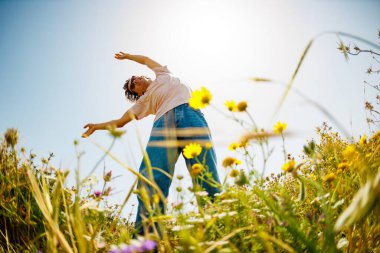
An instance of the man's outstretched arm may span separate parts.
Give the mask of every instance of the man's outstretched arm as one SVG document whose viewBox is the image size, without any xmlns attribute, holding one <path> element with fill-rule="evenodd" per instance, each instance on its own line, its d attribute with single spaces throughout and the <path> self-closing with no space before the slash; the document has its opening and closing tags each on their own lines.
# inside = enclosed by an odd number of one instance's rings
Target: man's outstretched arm
<svg viewBox="0 0 380 253">
<path fill-rule="evenodd" d="M 148 57 L 140 55 L 132 55 L 127 53 L 121 52 L 115 54 L 115 58 L 121 60 L 127 59 L 130 60 L 134 61 L 141 64 L 145 65 L 151 69 L 155 68 L 156 67 L 161 67 L 162 65 L 153 60 Z"/>
<path fill-rule="evenodd" d="M 85 133 L 82 134 L 82 137 L 85 138 L 89 137 L 92 134 L 97 130 L 108 130 L 114 128 L 118 128 L 122 127 L 134 119 L 135 119 L 135 115 L 129 111 L 127 111 L 122 117 L 118 119 L 96 124 L 90 123 L 86 124 L 83 128 L 88 128 Z"/>
</svg>

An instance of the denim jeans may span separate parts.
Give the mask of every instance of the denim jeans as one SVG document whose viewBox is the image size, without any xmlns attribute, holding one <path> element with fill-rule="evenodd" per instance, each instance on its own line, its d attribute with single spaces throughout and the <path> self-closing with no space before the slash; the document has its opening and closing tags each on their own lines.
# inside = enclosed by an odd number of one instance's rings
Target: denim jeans
<svg viewBox="0 0 380 253">
<path fill-rule="evenodd" d="M 166 199 L 169 192 L 169 188 L 171 184 L 171 179 L 165 174 L 153 168 L 158 168 L 173 176 L 175 164 L 186 143 L 212 143 L 211 136 L 208 126 L 203 114 L 200 110 L 195 110 L 186 103 L 178 106 L 169 111 L 155 121 L 146 150 L 147 155 L 149 158 L 152 169 L 153 178 L 165 197 Z M 208 151 L 202 144 L 202 153 L 198 156 L 201 163 L 206 151 L 205 164 L 212 176 L 213 181 L 220 184 L 217 168 L 215 151 L 212 146 Z M 141 215 L 148 217 L 149 215 L 140 195 L 138 197 L 138 209 L 135 226 L 139 234 L 143 234 L 142 219 Z M 215 193 L 221 192 L 220 188 L 200 180 L 202 188 L 208 192 L 209 196 L 213 197 Z M 152 195 L 154 191 L 151 186 L 139 180 L 137 188 L 145 187 L 150 198 L 152 199 Z M 146 161 L 143 160 L 139 169 L 139 173 L 149 179 L 149 175 L 147 169 Z M 197 163 L 196 159 L 188 159 L 184 157 L 189 172 L 193 164 Z M 159 205 L 161 214 L 165 213 L 164 204 L 160 200 Z M 204 180 L 211 181 L 205 175 Z M 194 129 L 194 135 L 192 132 Z"/>
</svg>

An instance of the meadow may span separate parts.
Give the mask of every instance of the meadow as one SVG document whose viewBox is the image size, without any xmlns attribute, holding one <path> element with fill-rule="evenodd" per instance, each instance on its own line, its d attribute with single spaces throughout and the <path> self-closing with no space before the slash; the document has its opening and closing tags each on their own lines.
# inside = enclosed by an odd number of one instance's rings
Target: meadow
<svg viewBox="0 0 380 253">
<path fill-rule="evenodd" d="M 9 129 L 4 133 L 0 146 L 0 251 L 5 252 L 213 252 L 380 252 L 380 138 L 379 123 L 380 83 L 374 84 L 365 81 L 366 88 L 376 90 L 376 97 L 363 103 L 367 112 L 368 133 L 360 136 L 343 136 L 329 124 L 339 125 L 321 105 L 315 104 L 331 122 L 322 122 L 317 131 L 318 139 L 305 140 L 303 154 L 288 154 L 286 150 L 287 124 L 279 121 L 270 129 L 263 129 L 256 125 L 254 118 L 249 112 L 249 105 L 244 101 L 226 101 L 223 113 L 242 127 L 249 130 L 242 136 L 236 136 L 237 141 L 229 146 L 235 155 L 223 159 L 221 165 L 225 170 L 220 187 L 223 191 L 212 199 L 199 185 L 204 178 L 212 182 L 200 152 L 210 146 L 196 143 L 188 144 L 185 149 L 185 156 L 199 161 L 190 171 L 194 184 L 190 190 L 195 197 L 190 203 L 183 202 L 181 196 L 188 193 L 187 189 L 176 188 L 180 201 L 173 204 L 165 214 L 158 212 L 157 207 L 160 201 L 166 202 L 154 181 L 139 174 L 103 147 L 103 153 L 137 176 L 135 183 L 126 196 L 124 202 L 116 205 L 109 205 L 107 200 L 113 192 L 112 182 L 115 178 L 110 171 L 104 170 L 100 183 L 94 175 L 79 178 L 81 152 L 77 149 L 76 183 L 73 187 L 66 184 L 69 171 L 56 168 L 50 164 L 53 154 L 42 158 L 18 145 L 18 129 Z M 136 194 L 139 196 L 148 208 L 149 216 L 144 219 L 145 236 L 135 236 L 134 225 L 128 217 L 123 217 L 122 212 L 128 200 Z M 367 73 L 378 77 L 380 73 L 379 52 L 345 44 L 340 38 L 345 36 L 365 42 L 360 38 L 340 33 L 338 52 L 348 58 L 360 54 L 368 55 L 368 61 L 377 66 L 368 68 Z M 212 104 L 212 96 L 205 86 L 194 92 L 189 104 L 193 107 L 201 109 Z M 319 35 L 306 46 L 278 107 L 282 105 L 313 42 Z M 280 173 L 265 175 L 265 165 L 268 159 L 277 159 L 284 162 Z M 283 154 L 279 157 L 271 156 L 270 141 L 274 136 L 281 137 Z M 156 191 L 150 195 L 143 189 L 135 190 L 137 178 L 151 185 Z M 123 137 L 123 132 L 111 128 L 112 141 Z M 253 78 L 257 82 L 272 82 L 265 78 Z M 196 208 L 190 211 L 183 207 L 190 204 Z M 261 153 L 260 168 L 255 153 Z M 240 119 L 243 114 L 249 118 L 250 122 Z M 95 190 L 94 185 L 101 183 L 101 190 Z M 184 178 L 179 177 L 172 179 L 179 182 Z M 78 141 L 74 141 L 74 146 L 78 148 Z"/>
</svg>

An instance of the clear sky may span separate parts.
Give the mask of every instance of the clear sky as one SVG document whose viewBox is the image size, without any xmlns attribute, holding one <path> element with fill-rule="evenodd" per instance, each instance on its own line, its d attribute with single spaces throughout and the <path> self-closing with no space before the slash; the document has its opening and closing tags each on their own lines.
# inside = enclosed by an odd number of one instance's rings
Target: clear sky
<svg viewBox="0 0 380 253">
<path fill-rule="evenodd" d="M 88 140 L 80 138 L 85 123 L 106 121 L 120 117 L 131 105 L 124 97 L 122 87 L 126 79 L 132 75 L 147 75 L 153 77 L 153 73 L 145 67 L 133 62 L 114 60 L 114 53 L 121 51 L 148 56 L 169 68 L 173 73 L 195 90 L 204 85 L 213 93 L 213 106 L 224 110 L 224 101 L 228 99 L 249 101 L 249 109 L 259 126 L 270 129 L 277 120 L 285 121 L 291 134 L 286 141 L 287 151 L 297 156 L 306 140 L 315 137 L 315 128 L 328 119 L 294 93 L 290 94 L 279 114 L 272 120 L 273 111 L 284 90 L 282 86 L 267 84 L 254 84 L 248 79 L 253 76 L 266 77 L 285 82 L 289 80 L 308 41 L 317 34 L 327 30 L 347 32 L 377 43 L 380 24 L 380 1 L 360 0 L 298 0 L 277 1 L 233 0 L 173 0 L 151 1 L 144 0 L 112 1 L 63 0 L 59 1 L 37 0 L 0 0 L 0 130 L 3 134 L 8 127 L 19 128 L 21 145 L 43 157 L 52 152 L 56 155 L 52 163 L 59 168 L 72 170 L 77 166 L 73 143 L 74 139 L 80 140 L 79 149 L 86 151 L 81 161 L 82 175 L 89 172 L 103 153 Z M 337 49 L 338 38 L 333 35 L 325 35 L 315 41 L 293 86 L 329 110 L 355 138 L 369 131 L 365 123 L 364 99 L 372 95 L 369 89 L 364 96 L 363 81 L 371 79 L 364 71 L 372 64 L 369 55 L 354 56 L 347 63 Z M 154 116 L 125 126 L 127 133 L 122 140 L 117 141 L 112 152 L 132 168 L 137 168 L 142 157 L 138 141 L 138 132 L 144 146 L 148 139 Z M 236 123 L 228 120 L 211 107 L 203 110 L 212 131 L 219 161 L 231 154 L 228 150 L 229 143 L 239 138 L 243 131 Z M 116 175 L 122 175 L 114 183 L 116 201 L 122 200 L 134 179 L 133 175 L 107 157 L 94 174 L 101 175 L 104 166 Z M 271 144 L 275 151 L 267 172 L 279 172 L 282 162 L 280 139 L 274 139 Z M 90 138 L 106 147 L 112 140 L 106 132 L 97 132 Z M 187 175 L 181 158 L 176 173 Z M 347 43 L 356 41 L 341 37 Z M 360 47 L 369 48 L 364 44 L 357 42 Z M 220 167 L 219 172 L 224 178 L 224 171 Z"/>
</svg>

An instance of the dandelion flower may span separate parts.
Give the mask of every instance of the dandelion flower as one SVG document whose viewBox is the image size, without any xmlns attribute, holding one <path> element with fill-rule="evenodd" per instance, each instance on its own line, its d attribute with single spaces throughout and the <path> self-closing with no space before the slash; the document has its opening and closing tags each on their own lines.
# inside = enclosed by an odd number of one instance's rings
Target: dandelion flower
<svg viewBox="0 0 380 253">
<path fill-rule="evenodd" d="M 294 168 L 296 163 L 294 160 L 291 160 L 287 162 L 282 166 L 282 170 L 286 172 L 290 172 L 293 171 Z"/>
<path fill-rule="evenodd" d="M 190 174 L 191 174 L 192 177 L 195 177 L 202 172 L 203 168 L 201 164 L 197 163 L 193 165 L 192 165 Z"/>
<path fill-rule="evenodd" d="M 342 170 L 342 171 L 348 168 L 349 166 L 350 165 L 346 162 L 341 162 L 343 163 L 339 163 L 338 166 L 338 170 Z"/>
<path fill-rule="evenodd" d="M 233 100 L 227 100 L 225 103 L 226 106 L 229 111 L 233 112 L 237 111 L 237 107 L 235 101 Z"/>
<path fill-rule="evenodd" d="M 240 144 L 238 143 L 231 143 L 229 146 L 229 150 L 235 151 L 236 149 L 240 147 Z"/>
<path fill-rule="evenodd" d="M 191 98 L 189 100 L 189 104 L 191 108 L 198 109 L 205 108 L 205 106 L 209 105 L 212 98 L 212 96 L 210 92 L 204 87 L 202 87 L 200 88 L 202 89 L 193 91 L 192 94 Z"/>
<path fill-rule="evenodd" d="M 231 165 L 236 165 L 241 164 L 241 161 L 235 158 L 231 157 L 227 157 L 223 160 L 222 165 L 222 166 L 227 168 L 228 167 L 233 166 Z"/>
<path fill-rule="evenodd" d="M 238 103 L 237 106 L 236 105 L 238 111 L 241 112 L 245 112 L 247 107 L 248 107 L 247 103 L 246 101 L 242 101 Z"/>
<path fill-rule="evenodd" d="M 239 175 L 239 171 L 235 169 L 234 169 L 230 172 L 229 176 L 230 174 L 230 177 L 234 177 L 233 178 L 238 176 Z"/>
<path fill-rule="evenodd" d="M 348 145 L 342 153 L 343 157 L 348 160 L 353 160 L 351 159 L 355 158 L 356 154 L 357 154 L 356 147 L 353 145 Z"/>
<path fill-rule="evenodd" d="M 283 122 L 277 122 L 274 126 L 273 128 L 275 133 L 279 134 L 283 134 L 281 133 L 287 128 L 287 124 Z"/>
<path fill-rule="evenodd" d="M 205 144 L 207 145 L 205 146 L 206 150 L 208 150 L 212 148 L 212 144 L 209 142 Z"/>
<path fill-rule="evenodd" d="M 366 144 L 367 143 L 367 139 L 366 135 L 365 135 L 361 136 L 361 137 L 359 141 L 359 144 L 362 145 Z"/>
<path fill-rule="evenodd" d="M 330 182 L 336 179 L 336 175 L 334 173 L 331 173 L 327 174 L 322 178 L 324 182 Z"/>
<path fill-rule="evenodd" d="M 199 156 L 202 151 L 202 147 L 197 143 L 191 143 L 186 145 L 183 151 L 184 156 L 188 159 L 191 159 L 196 157 Z"/>
</svg>

